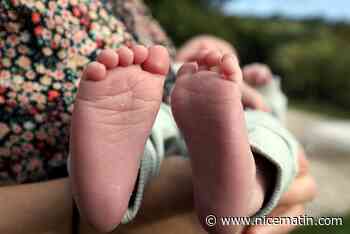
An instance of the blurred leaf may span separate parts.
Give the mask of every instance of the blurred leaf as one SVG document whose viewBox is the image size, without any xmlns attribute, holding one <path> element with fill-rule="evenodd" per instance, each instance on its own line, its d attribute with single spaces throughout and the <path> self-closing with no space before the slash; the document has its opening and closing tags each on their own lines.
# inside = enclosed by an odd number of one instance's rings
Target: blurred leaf
<svg viewBox="0 0 350 234">
<path fill-rule="evenodd" d="M 199 34 L 211 34 L 222 38 L 232 43 L 238 50 L 242 64 L 254 62 L 261 62 L 266 63 L 272 67 L 274 71 L 283 77 L 283 88 L 290 97 L 321 101 L 335 104 L 341 107 L 350 107 L 350 59 L 350 26 L 345 23 L 326 23 L 323 19 L 315 18 L 303 21 L 287 20 L 277 16 L 270 19 L 260 19 L 222 15 L 222 12 L 217 10 L 225 1 L 219 0 L 178 0 L 174 1 L 154 0 L 145 0 L 151 8 L 154 15 L 164 27 L 177 46 L 181 46 L 188 39 Z"/>
</svg>

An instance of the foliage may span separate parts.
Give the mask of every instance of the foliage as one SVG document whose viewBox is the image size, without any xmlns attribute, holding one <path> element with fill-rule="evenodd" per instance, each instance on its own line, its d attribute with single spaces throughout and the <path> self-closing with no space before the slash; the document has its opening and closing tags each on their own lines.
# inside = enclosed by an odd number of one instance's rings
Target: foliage
<svg viewBox="0 0 350 234">
<path fill-rule="evenodd" d="M 231 42 L 238 50 L 242 64 L 253 62 L 263 62 L 269 64 L 275 72 L 283 77 L 283 87 L 289 96 L 314 101 L 325 101 L 343 108 L 350 107 L 350 26 L 345 23 L 327 23 L 320 19 L 314 19 L 302 21 L 287 20 L 277 16 L 269 19 L 248 18 L 223 15 L 217 8 L 211 6 L 220 4 L 222 0 L 178 0 L 174 1 L 152 0 L 145 0 L 151 8 L 154 15 L 164 27 L 178 47 L 188 39 L 199 34 L 212 34 Z"/>
<path fill-rule="evenodd" d="M 349 215 L 346 217 L 344 217 L 343 225 L 341 226 L 326 226 L 322 225 L 316 226 L 307 226 L 299 229 L 291 233 L 292 234 L 326 234 L 330 233 L 335 234 L 346 234 L 350 233 L 350 217 Z"/>
</svg>

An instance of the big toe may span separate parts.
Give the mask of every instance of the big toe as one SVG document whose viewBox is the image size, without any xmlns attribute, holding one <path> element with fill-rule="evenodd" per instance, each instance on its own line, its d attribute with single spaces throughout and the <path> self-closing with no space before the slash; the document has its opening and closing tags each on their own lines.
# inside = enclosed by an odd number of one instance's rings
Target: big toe
<svg viewBox="0 0 350 234">
<path fill-rule="evenodd" d="M 170 59 L 169 54 L 166 48 L 165 47 L 156 45 L 149 48 L 148 54 L 148 58 L 146 60 L 143 64 L 143 68 L 147 71 L 152 73 L 161 75 L 165 75 L 168 73 L 170 64 Z"/>
</svg>

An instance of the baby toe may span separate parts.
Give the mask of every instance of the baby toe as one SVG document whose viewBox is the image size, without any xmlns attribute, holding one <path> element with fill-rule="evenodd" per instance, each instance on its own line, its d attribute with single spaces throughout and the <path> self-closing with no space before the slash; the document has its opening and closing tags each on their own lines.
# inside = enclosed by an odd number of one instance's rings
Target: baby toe
<svg viewBox="0 0 350 234">
<path fill-rule="evenodd" d="M 145 46 L 139 45 L 133 45 L 131 48 L 134 54 L 134 64 L 141 64 L 145 62 L 148 56 L 148 50 Z"/>
<path fill-rule="evenodd" d="M 83 73 L 83 79 L 87 80 L 96 81 L 104 80 L 106 76 L 106 66 L 98 62 L 93 62 L 89 64 L 88 64 Z"/>
<path fill-rule="evenodd" d="M 125 46 L 123 46 L 117 50 L 119 57 L 119 64 L 124 67 L 132 65 L 134 61 L 134 54 L 132 50 Z"/>
<path fill-rule="evenodd" d="M 108 69 L 111 69 L 117 66 L 119 62 L 119 57 L 117 53 L 114 50 L 110 49 L 106 49 L 102 51 L 97 58 L 97 61 L 102 64 Z"/>
</svg>

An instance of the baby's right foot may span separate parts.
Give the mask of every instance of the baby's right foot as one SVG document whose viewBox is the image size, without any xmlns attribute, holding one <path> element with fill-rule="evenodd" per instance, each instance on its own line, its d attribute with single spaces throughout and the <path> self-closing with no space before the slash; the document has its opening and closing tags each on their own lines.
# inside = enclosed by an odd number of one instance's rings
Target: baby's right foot
<svg viewBox="0 0 350 234">
<path fill-rule="evenodd" d="M 74 108 L 71 131 L 71 174 L 73 194 L 82 215 L 97 229 L 105 232 L 112 231 L 120 222 L 128 206 L 129 200 L 133 191 L 138 172 L 140 160 L 144 151 L 144 147 L 159 109 L 162 98 L 164 79 L 169 69 L 169 56 L 167 50 L 160 46 L 154 46 L 148 49 L 142 46 L 133 46 L 132 49 L 124 47 L 115 52 L 111 50 L 105 50 L 99 55 L 98 62 L 94 62 L 87 66 L 81 81 Z"/>
</svg>

